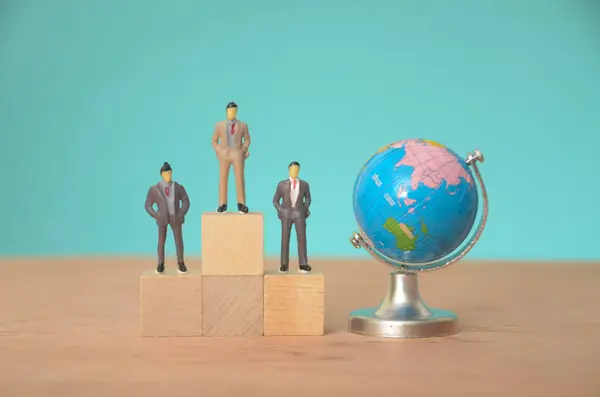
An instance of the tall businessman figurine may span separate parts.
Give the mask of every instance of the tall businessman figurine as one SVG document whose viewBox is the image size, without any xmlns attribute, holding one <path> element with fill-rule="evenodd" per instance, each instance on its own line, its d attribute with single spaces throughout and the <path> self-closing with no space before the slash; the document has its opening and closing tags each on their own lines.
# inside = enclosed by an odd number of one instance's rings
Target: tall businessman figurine
<svg viewBox="0 0 600 397">
<path fill-rule="evenodd" d="M 251 141 L 247 124 L 237 119 L 237 106 L 234 102 L 230 102 L 226 107 L 227 119 L 216 124 L 212 139 L 212 145 L 215 150 L 220 166 L 219 197 L 217 212 L 222 213 L 226 212 L 227 208 L 227 195 L 229 172 L 232 164 L 233 165 L 236 187 L 238 212 L 245 214 L 248 210 L 246 204 L 244 167 L 245 169 L 245 160 L 249 155 L 248 149 L 250 145 Z"/>
<path fill-rule="evenodd" d="M 311 203 L 311 197 L 309 185 L 306 181 L 300 180 L 298 176 L 300 168 L 300 164 L 294 161 L 288 166 L 289 172 L 289 178 L 279 182 L 273 200 L 273 204 L 277 210 L 279 218 L 282 224 L 281 255 L 281 263 L 280 272 L 284 273 L 288 271 L 289 267 L 289 248 L 291 229 L 293 224 L 295 227 L 297 240 L 299 263 L 299 271 L 303 273 L 311 272 L 311 268 L 308 264 L 307 257 L 306 220 L 310 214 L 309 208 Z"/>
<path fill-rule="evenodd" d="M 170 225 L 173 233 L 176 246 L 176 252 L 179 272 L 184 273 L 188 271 L 184 263 L 184 247 L 182 231 L 182 226 L 190 206 L 190 200 L 184 187 L 172 180 L 172 167 L 166 161 L 160 170 L 162 180 L 158 183 L 149 188 L 145 204 L 145 208 L 151 217 L 155 219 L 158 226 L 158 265 L 156 271 L 163 274 L 165 268 L 164 264 L 165 258 L 165 244 L 167 232 L 167 225 Z M 156 212 L 154 208 L 155 203 L 157 207 Z"/>
</svg>

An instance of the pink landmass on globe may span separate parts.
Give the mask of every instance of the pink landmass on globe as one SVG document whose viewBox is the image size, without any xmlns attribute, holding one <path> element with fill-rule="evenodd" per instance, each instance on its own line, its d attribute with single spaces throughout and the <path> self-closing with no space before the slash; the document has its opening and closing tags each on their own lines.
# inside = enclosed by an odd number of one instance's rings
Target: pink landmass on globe
<svg viewBox="0 0 600 397">
<path fill-rule="evenodd" d="M 405 203 L 404 204 L 404 205 L 409 206 L 415 203 L 417 201 L 416 200 L 408 198 L 407 195 L 407 191 L 406 186 L 402 185 L 398 188 L 396 196 L 399 201 L 398 202 L 398 203 L 401 207 L 401 202 Z"/>
<path fill-rule="evenodd" d="M 414 238 L 414 234 L 410 231 L 406 225 L 402 223 L 397 224 L 406 235 L 408 238 L 412 240 Z"/>
<path fill-rule="evenodd" d="M 412 167 L 414 171 L 411 177 L 411 189 L 417 189 L 420 182 L 429 187 L 434 189 L 439 187 L 444 179 L 448 186 L 460 184 L 461 177 L 469 183 L 473 183 L 471 177 L 454 156 L 444 148 L 438 146 L 425 144 L 417 140 L 406 140 L 396 147 L 404 147 L 406 153 L 403 159 L 395 165 L 395 167 L 406 166 Z"/>
<path fill-rule="evenodd" d="M 405 145 L 409 145 L 414 144 L 421 143 L 421 141 L 417 139 L 409 139 L 407 140 L 402 140 L 394 143 L 390 145 L 390 148 L 401 148 L 405 146 Z"/>
</svg>

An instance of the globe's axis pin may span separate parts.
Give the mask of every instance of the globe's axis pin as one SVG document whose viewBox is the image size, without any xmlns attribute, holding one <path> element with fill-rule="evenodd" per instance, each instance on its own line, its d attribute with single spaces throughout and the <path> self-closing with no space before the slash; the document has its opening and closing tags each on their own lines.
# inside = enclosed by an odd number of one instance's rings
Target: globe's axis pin
<svg viewBox="0 0 600 397">
<path fill-rule="evenodd" d="M 477 162 L 483 163 L 484 161 L 484 157 L 482 153 L 481 153 L 479 149 L 477 149 L 472 153 L 468 153 L 467 157 L 466 162 L 469 166 L 473 165 Z"/>
<path fill-rule="evenodd" d="M 362 247 L 361 240 L 362 242 L 362 237 L 356 232 L 354 232 L 350 238 L 350 242 L 356 249 L 360 249 Z"/>
</svg>

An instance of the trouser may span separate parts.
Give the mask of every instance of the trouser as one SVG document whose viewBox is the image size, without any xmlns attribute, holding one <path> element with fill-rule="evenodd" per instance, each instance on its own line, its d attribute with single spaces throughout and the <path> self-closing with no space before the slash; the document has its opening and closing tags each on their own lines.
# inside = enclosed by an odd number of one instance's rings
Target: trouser
<svg viewBox="0 0 600 397">
<path fill-rule="evenodd" d="M 177 259 L 178 263 L 184 262 L 184 246 L 182 232 L 182 224 L 178 223 L 169 222 L 173 234 L 176 247 L 176 251 Z M 165 246 L 167 231 L 167 225 L 163 226 L 158 226 L 158 263 L 165 263 Z"/>
<path fill-rule="evenodd" d="M 238 203 L 246 204 L 245 185 L 244 169 L 245 165 L 245 159 L 243 151 L 229 149 L 225 153 L 219 160 L 220 166 L 219 191 L 219 205 L 227 204 L 227 197 L 229 172 L 232 165 L 234 173 L 236 187 L 237 199 Z"/>
<path fill-rule="evenodd" d="M 291 230 L 293 224 L 296 232 L 298 251 L 299 266 L 308 265 L 307 254 L 306 223 L 305 215 L 302 211 L 293 209 L 289 213 L 285 213 L 281 220 L 282 224 L 281 256 L 281 265 L 289 265 L 289 249 Z"/>
</svg>

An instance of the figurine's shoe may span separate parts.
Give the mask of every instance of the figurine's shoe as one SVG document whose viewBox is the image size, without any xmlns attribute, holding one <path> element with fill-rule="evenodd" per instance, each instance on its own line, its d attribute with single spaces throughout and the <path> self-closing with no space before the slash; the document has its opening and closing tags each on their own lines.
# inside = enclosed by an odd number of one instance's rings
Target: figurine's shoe
<svg viewBox="0 0 600 397">
<path fill-rule="evenodd" d="M 248 213 L 248 207 L 245 205 L 241 203 L 238 203 L 238 212 L 244 214 Z"/>
<path fill-rule="evenodd" d="M 184 262 L 180 262 L 179 264 L 178 262 L 178 272 L 181 273 L 186 273 L 187 271 L 186 264 L 185 266 Z"/>
<path fill-rule="evenodd" d="M 223 213 L 227 211 L 227 204 L 223 204 L 219 206 L 216 211 L 219 213 Z"/>
<path fill-rule="evenodd" d="M 164 263 L 159 263 L 157 267 L 156 272 L 160 274 L 164 272 L 165 268 L 165 267 Z"/>
<path fill-rule="evenodd" d="M 279 270 L 280 273 L 287 273 L 288 271 L 288 267 L 289 269 L 288 265 L 281 265 L 280 269 Z"/>
<path fill-rule="evenodd" d="M 299 268 L 299 272 L 302 273 L 306 273 L 304 274 L 310 273 L 311 269 L 311 267 L 307 264 L 305 265 L 300 265 Z"/>
</svg>

